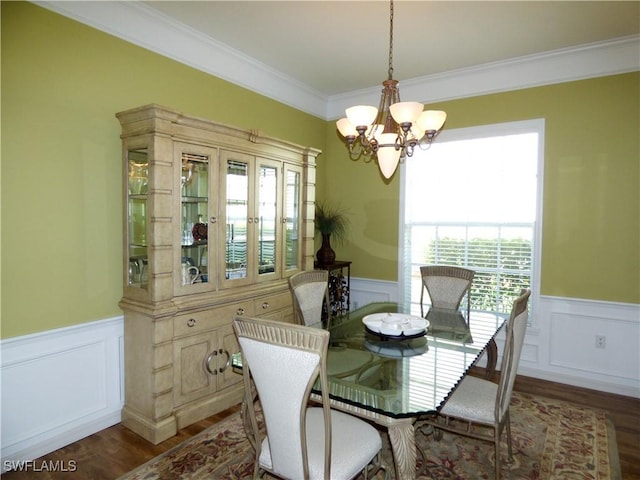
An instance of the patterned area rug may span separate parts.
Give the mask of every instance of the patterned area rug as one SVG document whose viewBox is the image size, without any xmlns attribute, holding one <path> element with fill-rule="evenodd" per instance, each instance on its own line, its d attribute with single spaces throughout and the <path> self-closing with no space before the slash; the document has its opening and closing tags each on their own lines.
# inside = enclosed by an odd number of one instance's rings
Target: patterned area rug
<svg viewBox="0 0 640 480">
<path fill-rule="evenodd" d="M 503 462 L 503 477 L 521 480 L 572 479 L 617 480 L 621 478 L 614 427 L 605 412 L 563 402 L 515 392 L 512 397 L 511 410 L 514 462 L 508 465 Z M 133 480 L 222 479 L 243 480 L 252 478 L 253 451 L 245 435 L 240 415 L 235 414 L 123 476 L 118 480 Z M 432 436 L 416 432 L 418 447 L 424 452 L 424 456 L 418 455 L 418 479 L 494 479 L 494 451 L 491 443 L 445 433 L 440 441 L 435 441 Z M 387 464 L 392 465 L 387 436 L 383 434 Z M 506 443 L 501 451 L 506 454 Z"/>
</svg>

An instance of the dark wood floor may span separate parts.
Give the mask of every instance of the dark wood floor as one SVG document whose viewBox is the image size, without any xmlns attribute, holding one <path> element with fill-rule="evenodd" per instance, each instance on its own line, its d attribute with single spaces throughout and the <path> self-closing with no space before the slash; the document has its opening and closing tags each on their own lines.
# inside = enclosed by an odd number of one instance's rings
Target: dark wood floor
<svg viewBox="0 0 640 480">
<path fill-rule="evenodd" d="M 175 436 L 158 445 L 151 444 L 119 424 L 101 431 L 88 437 L 49 454 L 35 461 L 34 465 L 41 470 L 37 474 L 32 470 L 25 472 L 12 471 L 2 475 L 2 480 L 17 480 L 37 478 L 39 480 L 77 480 L 81 478 L 97 480 L 112 480 L 142 464 L 220 420 L 239 408 L 235 407 L 229 410 L 201 421 L 182 430 Z M 615 425 L 623 480 L 640 479 L 640 399 L 600 392 L 524 377 L 518 377 L 515 386 L 516 391 L 570 401 L 578 404 L 606 410 L 610 413 Z M 47 465 L 57 467 L 58 471 L 48 472 L 42 468 L 43 461 Z"/>
</svg>

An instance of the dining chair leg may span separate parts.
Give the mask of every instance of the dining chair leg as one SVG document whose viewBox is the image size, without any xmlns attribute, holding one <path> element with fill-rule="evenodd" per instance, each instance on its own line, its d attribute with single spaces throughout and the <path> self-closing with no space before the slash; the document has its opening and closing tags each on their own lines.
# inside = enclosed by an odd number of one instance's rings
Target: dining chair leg
<svg viewBox="0 0 640 480">
<path fill-rule="evenodd" d="M 495 454 L 495 480 L 499 480 L 500 478 L 501 463 L 500 460 L 500 437 L 498 428 L 497 427 L 494 436 L 495 442 L 494 440 Z"/>
<path fill-rule="evenodd" d="M 512 447 L 512 439 L 511 434 L 510 419 L 509 410 L 507 410 L 505 414 L 506 430 L 507 441 L 508 453 L 508 461 L 509 463 L 513 462 Z"/>
</svg>

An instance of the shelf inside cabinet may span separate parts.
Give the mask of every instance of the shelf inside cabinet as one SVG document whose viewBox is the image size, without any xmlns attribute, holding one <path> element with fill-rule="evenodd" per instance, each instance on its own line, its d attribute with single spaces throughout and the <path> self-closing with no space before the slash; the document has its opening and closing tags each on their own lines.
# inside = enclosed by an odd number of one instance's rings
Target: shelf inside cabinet
<svg viewBox="0 0 640 480">
<path fill-rule="evenodd" d="M 208 203 L 208 197 L 182 196 L 181 199 L 182 203 Z"/>
</svg>

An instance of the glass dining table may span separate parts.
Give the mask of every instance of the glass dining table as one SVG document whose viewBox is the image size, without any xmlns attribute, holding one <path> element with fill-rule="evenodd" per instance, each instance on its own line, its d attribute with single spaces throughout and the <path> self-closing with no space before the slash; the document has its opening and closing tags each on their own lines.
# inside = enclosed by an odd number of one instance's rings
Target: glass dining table
<svg viewBox="0 0 640 480">
<path fill-rule="evenodd" d="M 397 303 L 382 302 L 369 304 L 331 319 L 329 324 L 330 342 L 326 359 L 331 407 L 369 420 L 387 429 L 389 436 L 397 480 L 415 479 L 417 454 L 414 425 L 419 416 L 435 414 L 485 350 L 489 372 L 495 366 L 497 351 L 494 339 L 505 322 L 505 317 L 483 312 L 471 312 L 468 319 L 458 310 L 430 309 L 426 316 L 428 327 L 408 336 L 386 335 L 372 330 L 364 323 L 373 316 L 402 314 L 404 309 Z M 240 353 L 232 355 L 232 366 L 239 374 L 243 366 Z M 321 401 L 319 381 L 311 392 L 312 400 Z M 313 328 L 328 328 L 319 322 Z"/>
<path fill-rule="evenodd" d="M 495 366 L 496 351 L 494 338 L 505 322 L 505 318 L 490 313 L 471 312 L 468 319 L 456 310 L 431 309 L 426 316 L 428 323 L 426 331 L 407 336 L 390 336 L 370 330 L 362 321 L 370 315 L 402 313 L 403 308 L 395 303 L 372 303 L 332 319 L 329 325 L 330 343 L 327 358 L 330 402 L 332 407 L 369 420 L 388 429 L 397 479 L 406 480 L 415 478 L 417 454 L 415 440 L 414 423 L 418 417 L 436 413 L 484 351 L 488 349 L 488 364 Z M 319 400 L 319 389 L 314 389 L 311 396 Z"/>
</svg>

